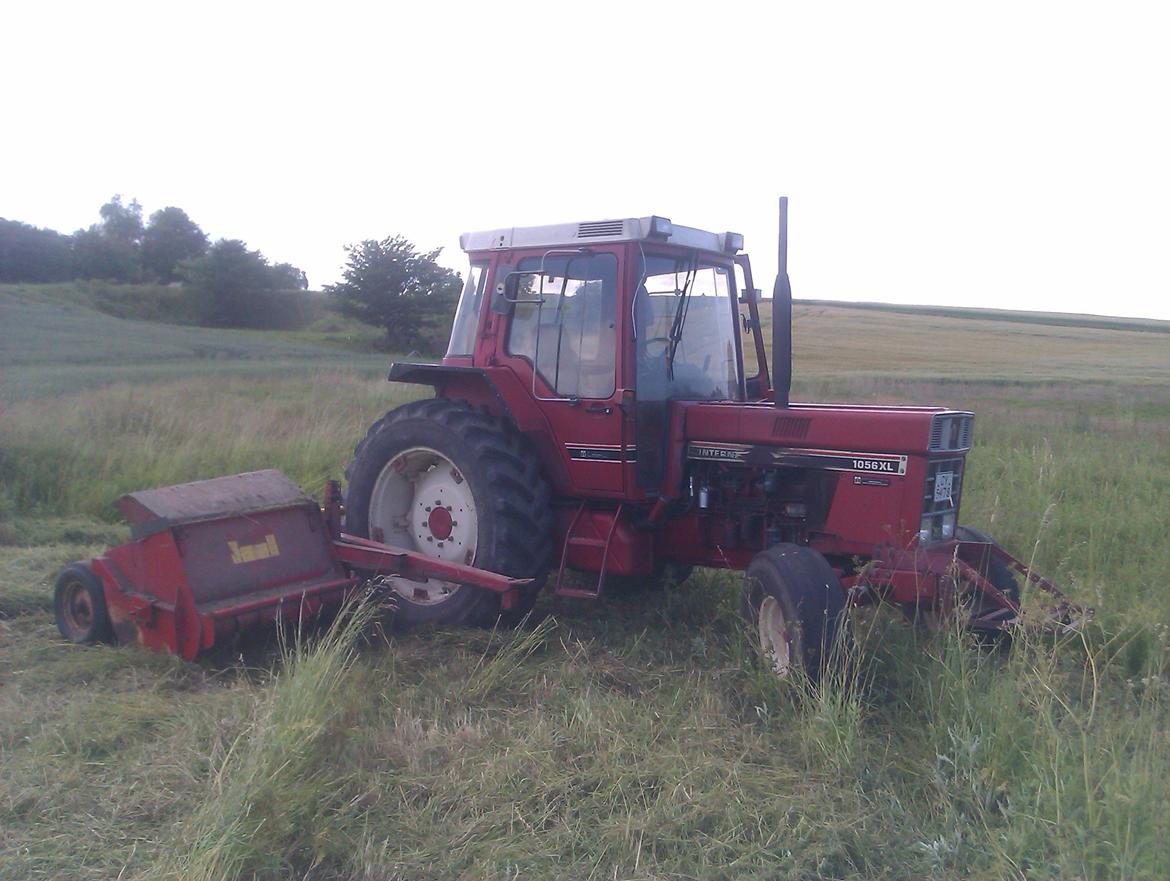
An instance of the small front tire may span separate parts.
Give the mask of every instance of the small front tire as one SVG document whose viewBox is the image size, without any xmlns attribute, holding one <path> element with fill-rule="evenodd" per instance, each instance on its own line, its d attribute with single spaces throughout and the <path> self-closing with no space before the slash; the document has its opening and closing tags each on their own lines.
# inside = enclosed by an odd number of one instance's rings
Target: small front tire
<svg viewBox="0 0 1170 881">
<path fill-rule="evenodd" d="M 58 630 L 65 639 L 76 644 L 111 643 L 114 637 L 112 623 L 108 614 L 102 582 L 87 563 L 77 562 L 64 568 L 58 576 L 54 586 L 54 613 Z"/>
<path fill-rule="evenodd" d="M 836 658 L 844 634 L 845 596 L 836 573 L 821 554 L 809 548 L 792 544 L 778 544 L 754 556 L 745 572 L 742 605 L 743 615 L 757 638 L 763 661 L 779 676 L 788 678 L 801 675 L 814 682 L 819 680 Z"/>
</svg>

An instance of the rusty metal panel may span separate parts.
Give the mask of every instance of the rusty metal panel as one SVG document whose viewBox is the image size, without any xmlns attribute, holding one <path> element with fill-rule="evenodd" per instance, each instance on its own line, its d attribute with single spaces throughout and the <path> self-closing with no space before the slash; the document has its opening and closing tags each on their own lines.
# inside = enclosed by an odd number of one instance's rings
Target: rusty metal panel
<svg viewBox="0 0 1170 881">
<path fill-rule="evenodd" d="M 257 511 L 302 506 L 316 510 L 316 503 L 283 473 L 274 469 L 247 473 L 130 493 L 115 501 L 115 507 L 130 521 L 133 537 L 137 539 L 184 524 L 248 514 Z"/>
<path fill-rule="evenodd" d="M 319 581 L 333 581 L 347 577 L 334 556 L 318 510 L 304 507 L 288 507 L 189 523 L 175 528 L 174 533 L 185 578 L 197 608 L 224 600 L 247 601 L 249 595 L 285 586 L 292 590 L 305 588 Z"/>
</svg>

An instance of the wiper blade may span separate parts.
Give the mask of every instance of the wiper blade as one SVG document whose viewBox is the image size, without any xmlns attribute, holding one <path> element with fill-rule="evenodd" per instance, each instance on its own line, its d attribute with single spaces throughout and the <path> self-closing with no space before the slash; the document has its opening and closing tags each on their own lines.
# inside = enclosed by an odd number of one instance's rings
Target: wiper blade
<svg viewBox="0 0 1170 881">
<path fill-rule="evenodd" d="M 669 341 L 666 356 L 667 375 L 670 382 L 674 380 L 673 366 L 677 349 L 681 339 L 688 309 L 690 296 L 697 273 L 698 265 L 698 253 L 693 251 L 681 291 L 668 337 Z"/>
</svg>

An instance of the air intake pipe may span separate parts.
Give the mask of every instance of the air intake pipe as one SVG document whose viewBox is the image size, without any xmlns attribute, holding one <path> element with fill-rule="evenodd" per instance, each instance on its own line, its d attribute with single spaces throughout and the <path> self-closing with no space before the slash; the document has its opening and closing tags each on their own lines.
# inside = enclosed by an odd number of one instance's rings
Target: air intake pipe
<svg viewBox="0 0 1170 881">
<path fill-rule="evenodd" d="M 772 296 L 772 355 L 774 404 L 778 407 L 788 407 L 790 402 L 792 371 L 792 291 L 787 269 L 787 219 L 788 197 L 782 196 L 779 201 L 778 269 Z"/>
</svg>

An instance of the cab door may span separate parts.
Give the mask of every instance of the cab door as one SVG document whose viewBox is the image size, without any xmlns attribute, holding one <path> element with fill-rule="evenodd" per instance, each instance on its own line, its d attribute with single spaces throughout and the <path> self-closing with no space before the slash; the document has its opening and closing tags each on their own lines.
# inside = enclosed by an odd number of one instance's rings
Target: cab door
<svg viewBox="0 0 1170 881">
<path fill-rule="evenodd" d="M 618 378 L 619 326 L 618 291 L 622 268 L 622 248 L 601 246 L 584 249 L 556 249 L 521 254 L 504 281 L 504 295 L 511 311 L 502 360 L 520 377 L 544 412 L 574 488 L 616 496 L 625 494 L 624 463 L 634 458 L 632 440 L 625 437 Z"/>
</svg>

